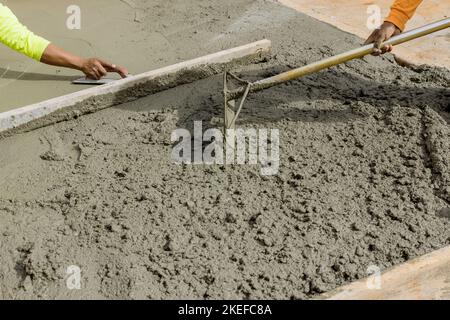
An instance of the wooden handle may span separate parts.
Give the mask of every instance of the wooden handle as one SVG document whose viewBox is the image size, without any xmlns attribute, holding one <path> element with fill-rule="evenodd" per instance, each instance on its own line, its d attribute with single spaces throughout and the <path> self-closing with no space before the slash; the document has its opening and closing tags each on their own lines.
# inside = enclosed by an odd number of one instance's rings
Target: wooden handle
<svg viewBox="0 0 450 320">
<path fill-rule="evenodd" d="M 361 58 L 374 52 L 374 45 L 370 44 L 359 48 L 327 58 L 299 68 L 295 69 L 252 83 L 250 92 L 255 92 L 289 81 L 297 79 L 303 76 L 311 74 L 319 71 L 357 58 Z M 390 38 L 390 39 L 381 45 L 398 45 L 450 27 L 450 17 L 442 20 L 423 26 Z M 242 96 L 246 89 L 242 87 L 228 93 L 227 99 L 233 100 Z"/>
</svg>

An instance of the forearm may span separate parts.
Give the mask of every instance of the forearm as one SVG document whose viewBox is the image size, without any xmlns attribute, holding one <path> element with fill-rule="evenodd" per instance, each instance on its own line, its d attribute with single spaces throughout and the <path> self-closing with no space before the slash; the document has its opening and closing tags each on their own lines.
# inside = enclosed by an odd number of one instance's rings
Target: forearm
<svg viewBox="0 0 450 320">
<path fill-rule="evenodd" d="M 40 61 L 43 63 L 51 65 L 75 69 L 82 70 L 83 63 L 84 59 L 78 56 L 68 52 L 52 44 L 49 44 L 43 54 Z"/>
<path fill-rule="evenodd" d="M 80 70 L 87 76 L 93 79 L 99 79 L 104 76 L 109 72 L 116 72 L 124 78 L 128 75 L 128 70 L 124 68 L 107 62 L 101 59 L 96 58 L 84 59 L 78 56 L 68 52 L 52 44 L 45 39 L 36 35 L 19 22 L 17 18 L 10 9 L 0 3 L 0 42 L 19 52 L 20 52 L 36 60 L 46 64 Z"/>
<path fill-rule="evenodd" d="M 404 30 L 407 22 L 411 19 L 419 5 L 421 4 L 422 0 L 396 0 L 391 8 L 389 16 L 384 20 L 391 23 L 398 27 L 402 31 Z"/>
<path fill-rule="evenodd" d="M 92 79 L 99 79 L 107 75 L 108 72 L 118 72 L 122 77 L 126 77 L 128 73 L 126 69 L 109 63 L 99 58 L 94 58 L 86 59 L 66 51 L 52 44 L 50 44 L 46 49 L 42 55 L 41 62 L 50 65 L 69 68 L 79 70 L 86 74 L 86 76 Z"/>
</svg>

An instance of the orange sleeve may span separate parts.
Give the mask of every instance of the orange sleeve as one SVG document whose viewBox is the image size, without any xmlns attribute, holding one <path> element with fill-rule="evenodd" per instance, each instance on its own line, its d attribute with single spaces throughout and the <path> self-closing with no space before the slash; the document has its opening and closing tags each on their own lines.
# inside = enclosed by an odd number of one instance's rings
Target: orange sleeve
<svg viewBox="0 0 450 320">
<path fill-rule="evenodd" d="M 417 8 L 423 0 L 396 0 L 391 8 L 391 11 L 389 15 L 384 21 L 390 22 L 397 26 L 400 30 L 404 30 L 407 22 L 411 19 L 415 12 Z"/>
</svg>

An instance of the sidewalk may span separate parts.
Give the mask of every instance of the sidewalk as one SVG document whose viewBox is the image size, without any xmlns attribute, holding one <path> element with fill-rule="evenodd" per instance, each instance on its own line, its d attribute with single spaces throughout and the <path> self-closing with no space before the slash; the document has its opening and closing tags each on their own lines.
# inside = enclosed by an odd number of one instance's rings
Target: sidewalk
<svg viewBox="0 0 450 320">
<path fill-rule="evenodd" d="M 450 300 L 450 246 L 392 268 L 381 275 L 378 279 L 373 276 L 367 279 L 364 279 L 345 286 L 323 296 L 324 299 L 337 300 L 395 300 L 399 299 L 404 300 Z"/>
<path fill-rule="evenodd" d="M 386 17 L 389 13 L 389 9 L 394 0 L 378 0 L 374 1 L 354 0 L 317 0 L 313 1 L 307 0 L 278 0 L 282 3 L 317 19 L 331 24 L 343 30 L 356 35 L 364 39 L 372 32 L 366 26 L 368 15 L 367 10 L 370 5 L 378 5 L 382 10 L 382 17 Z M 450 57 L 449 53 L 450 41 L 450 30 L 445 30 L 435 34 L 403 44 L 394 49 L 394 53 L 399 57 L 404 59 L 409 62 L 416 64 L 427 64 L 439 66 L 444 66 L 450 69 Z M 436 21 L 447 18 L 450 13 L 450 1 L 434 0 L 426 0 L 421 5 L 413 18 L 407 26 L 408 30 Z"/>
</svg>

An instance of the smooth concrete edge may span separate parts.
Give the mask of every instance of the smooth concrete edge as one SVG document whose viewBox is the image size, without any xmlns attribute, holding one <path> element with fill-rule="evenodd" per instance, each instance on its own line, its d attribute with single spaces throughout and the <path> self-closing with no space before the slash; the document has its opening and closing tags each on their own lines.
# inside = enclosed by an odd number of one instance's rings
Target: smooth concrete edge
<svg viewBox="0 0 450 320">
<path fill-rule="evenodd" d="M 267 56 L 271 50 L 271 40 L 264 39 L 252 43 L 218 52 L 151 71 L 116 81 L 112 83 L 79 91 L 66 95 L 16 109 L 2 113 L 0 113 L 0 134 L 12 129 L 18 128 L 28 123 L 45 117 L 56 112 L 82 103 L 88 99 L 98 96 L 117 94 L 131 88 L 144 85 L 156 79 L 183 71 L 195 70 L 195 69 L 203 66 L 224 65 L 232 63 L 236 64 L 247 62 L 248 58 L 257 56 L 257 60 L 261 60 Z M 114 105 L 110 103 L 102 107 L 100 106 L 96 107 L 96 111 Z M 219 73 L 221 71 L 218 67 L 213 73 Z M 95 112 L 91 108 L 88 112 Z M 171 88 L 170 83 L 166 88 Z M 58 121 L 56 117 L 53 123 Z M 49 125 L 48 121 L 45 125 Z"/>
<path fill-rule="evenodd" d="M 323 294 L 320 298 L 330 300 L 391 300 L 402 299 L 413 300 L 450 299 L 450 245 L 442 249 L 434 251 L 430 253 L 407 262 L 393 267 L 382 273 L 378 280 L 380 287 L 377 287 L 376 279 L 372 276 L 352 283 L 327 293 Z"/>
</svg>

